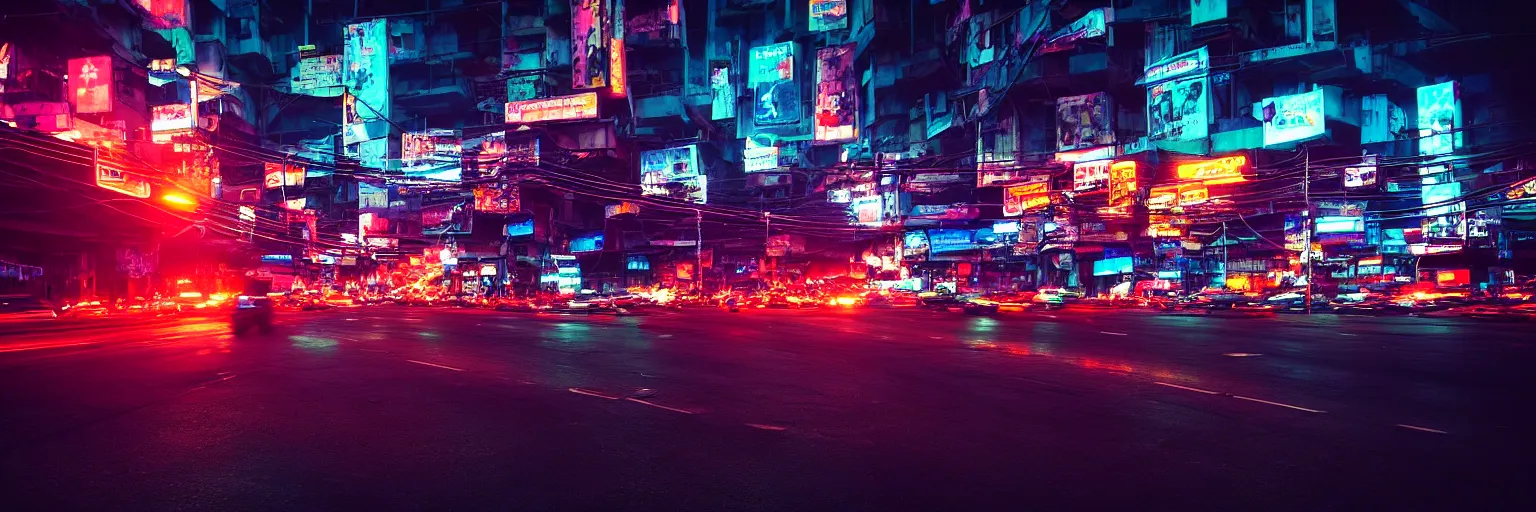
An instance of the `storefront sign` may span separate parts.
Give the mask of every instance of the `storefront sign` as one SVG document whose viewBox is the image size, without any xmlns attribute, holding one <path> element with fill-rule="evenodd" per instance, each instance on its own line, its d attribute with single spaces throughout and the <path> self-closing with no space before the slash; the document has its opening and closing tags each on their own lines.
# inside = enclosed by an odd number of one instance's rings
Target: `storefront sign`
<svg viewBox="0 0 1536 512">
<path fill-rule="evenodd" d="M 507 124 L 521 124 L 551 121 L 593 119 L 597 118 L 598 113 L 596 92 L 589 92 L 579 94 L 539 99 L 508 102 L 505 107 L 505 116 Z"/>
<path fill-rule="evenodd" d="M 854 70 L 855 44 L 817 49 L 816 56 L 817 63 L 814 123 L 814 139 L 819 142 L 839 142 L 857 139 L 857 127 L 856 116 L 858 109 L 857 99 L 858 85 Z"/>
<path fill-rule="evenodd" d="M 1095 93 L 1085 95 L 1057 98 L 1057 135 L 1059 152 L 1111 144 L 1115 143 L 1112 123 L 1115 116 L 1109 97 L 1106 93 Z"/>
<path fill-rule="evenodd" d="M 1206 46 L 1201 48 L 1175 56 L 1147 67 L 1143 78 L 1137 81 L 1137 85 L 1152 84 L 1183 76 L 1203 73 L 1209 70 L 1209 51 Z"/>
<path fill-rule="evenodd" d="M 1074 190 L 1079 192 L 1099 189 L 1108 185 L 1110 178 L 1110 167 L 1114 162 L 1110 160 L 1096 160 L 1098 161 L 1076 162 L 1073 166 L 1073 178 Z"/>
<path fill-rule="evenodd" d="M 1325 134 L 1324 111 L 1324 95 L 1322 89 L 1315 89 L 1309 92 L 1269 98 L 1261 102 L 1262 106 L 1257 113 L 1263 123 L 1264 145 L 1269 146 L 1304 140 Z"/>
<path fill-rule="evenodd" d="M 1206 185 L 1218 185 L 1247 181 L 1243 174 L 1247 164 L 1246 156 L 1238 155 L 1219 159 L 1187 163 L 1177 166 L 1177 173 L 1180 180 L 1185 181 L 1199 181 Z"/>
<path fill-rule="evenodd" d="M 104 113 L 112 111 L 114 74 L 112 57 L 108 55 L 72 59 L 68 61 L 69 69 L 68 82 L 70 94 L 68 96 L 69 101 L 75 108 L 75 113 Z"/>
<path fill-rule="evenodd" d="M 1042 208 L 1050 204 L 1049 183 L 1043 182 L 1008 187 L 1004 189 L 1003 214 L 1006 218 L 1020 216 L 1026 212 Z"/>
<path fill-rule="evenodd" d="M 1110 173 L 1110 184 L 1108 204 L 1110 208 L 1128 209 L 1133 203 L 1138 185 L 1137 166 L 1136 161 L 1122 161 L 1111 164 Z"/>
</svg>

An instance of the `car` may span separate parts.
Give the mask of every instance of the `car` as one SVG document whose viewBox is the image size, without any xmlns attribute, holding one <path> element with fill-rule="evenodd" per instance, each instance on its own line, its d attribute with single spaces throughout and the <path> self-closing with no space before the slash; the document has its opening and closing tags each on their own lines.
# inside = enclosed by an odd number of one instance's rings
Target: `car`
<svg viewBox="0 0 1536 512">
<path fill-rule="evenodd" d="M 925 292 L 918 295 L 918 305 L 925 308 L 941 310 L 947 310 L 953 307 L 963 307 L 962 300 L 954 294 L 931 292 Z"/>
<path fill-rule="evenodd" d="M 596 311 L 612 307 L 612 302 L 607 298 L 596 294 L 586 293 L 579 293 L 566 302 L 566 307 L 572 310 L 581 311 Z"/>
<path fill-rule="evenodd" d="M 19 322 L 57 319 L 58 316 L 50 304 L 40 299 L 25 295 L 0 295 L 0 322 Z"/>
<path fill-rule="evenodd" d="M 252 329 L 256 329 L 264 333 L 272 331 L 274 316 L 274 301 L 269 295 L 272 285 L 271 279 L 261 279 L 257 278 L 249 281 L 245 284 L 243 292 L 235 298 L 234 309 L 231 319 L 232 330 L 236 335 L 240 335 Z"/>
</svg>

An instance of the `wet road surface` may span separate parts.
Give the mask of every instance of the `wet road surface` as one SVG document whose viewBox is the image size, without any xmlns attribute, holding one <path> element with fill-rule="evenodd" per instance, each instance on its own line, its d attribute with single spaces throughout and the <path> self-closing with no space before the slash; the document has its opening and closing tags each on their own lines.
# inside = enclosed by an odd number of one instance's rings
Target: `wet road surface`
<svg viewBox="0 0 1536 512">
<path fill-rule="evenodd" d="M 1254 319 L 1182 317 L 1113 310 L 979 316 L 908 310 L 746 311 L 737 315 L 708 309 L 629 317 L 536 315 L 488 311 L 375 306 L 285 315 L 271 335 L 234 338 L 223 321 L 196 319 L 5 336 L 0 342 L 0 494 L 16 510 L 318 510 L 322 509 L 667 510 L 985 510 L 1196 507 L 1234 509 L 1526 508 L 1531 503 L 1532 451 L 1533 326 L 1440 319 L 1319 316 Z"/>
</svg>

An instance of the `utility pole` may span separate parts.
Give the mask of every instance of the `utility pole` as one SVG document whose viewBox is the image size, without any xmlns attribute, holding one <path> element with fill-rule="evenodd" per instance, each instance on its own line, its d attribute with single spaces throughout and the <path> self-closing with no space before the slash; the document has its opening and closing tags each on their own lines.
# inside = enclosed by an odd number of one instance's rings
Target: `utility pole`
<svg viewBox="0 0 1536 512">
<path fill-rule="evenodd" d="M 763 215 L 765 222 L 765 248 L 764 265 L 766 268 L 770 258 L 771 230 L 771 213 L 764 210 Z M 773 271 L 765 268 L 764 274 L 771 285 Z"/>
<path fill-rule="evenodd" d="M 1310 206 L 1310 150 L 1304 146 L 1304 179 L 1303 183 L 1304 205 L 1303 217 L 1304 221 L 1304 247 L 1306 287 L 1304 301 L 1304 307 L 1308 315 L 1312 313 L 1313 269 L 1313 263 L 1314 255 L 1311 250 L 1312 217 Z"/>
<path fill-rule="evenodd" d="M 704 282 L 704 276 L 702 262 L 702 248 L 703 244 L 702 231 L 702 215 L 701 210 L 695 208 L 696 216 L 696 257 L 695 280 L 700 294 L 702 295 L 705 289 Z"/>
</svg>

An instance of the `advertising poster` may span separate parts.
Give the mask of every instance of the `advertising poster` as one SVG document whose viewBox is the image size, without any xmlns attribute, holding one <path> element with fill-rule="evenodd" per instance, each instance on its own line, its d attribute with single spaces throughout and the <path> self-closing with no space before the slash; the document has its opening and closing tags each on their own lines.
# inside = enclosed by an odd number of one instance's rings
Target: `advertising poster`
<svg viewBox="0 0 1536 512">
<path fill-rule="evenodd" d="M 856 96 L 857 84 L 853 69 L 854 44 L 817 49 L 817 70 L 814 139 L 821 142 L 841 142 L 857 139 L 855 117 L 857 110 Z"/>
<path fill-rule="evenodd" d="M 1343 184 L 1345 188 L 1355 189 L 1360 188 L 1375 187 L 1378 181 L 1377 170 L 1377 155 L 1365 155 L 1360 165 L 1356 166 L 1346 167 L 1343 172 Z"/>
<path fill-rule="evenodd" d="M 1007 187 L 1003 192 L 1003 216 L 1008 217 L 1022 216 L 1025 212 L 1042 208 L 1050 204 L 1049 182 L 1039 182 Z"/>
<path fill-rule="evenodd" d="M 1191 26 L 1226 19 L 1228 16 L 1227 7 L 1228 9 L 1227 0 L 1191 0 Z"/>
<path fill-rule="evenodd" d="M 1422 235 L 1425 242 L 1431 245 L 1460 245 L 1467 239 L 1465 214 L 1461 212 L 1454 212 L 1441 215 L 1432 215 L 1421 220 Z"/>
<path fill-rule="evenodd" d="M 181 104 L 160 105 L 151 107 L 151 131 L 157 133 L 191 129 L 194 125 L 192 107 L 191 103 Z"/>
<path fill-rule="evenodd" d="M 761 145 L 751 137 L 744 139 L 743 159 L 744 171 L 749 173 L 756 172 L 773 171 L 779 169 L 779 157 L 780 151 L 777 146 L 765 146 Z"/>
<path fill-rule="evenodd" d="M 1309 41 L 1314 42 L 1334 42 L 1337 38 L 1335 20 L 1336 15 L 1335 0 L 1307 0 L 1310 12 Z"/>
<path fill-rule="evenodd" d="M 461 178 L 462 164 L 462 135 L 458 130 L 434 129 L 420 132 L 404 133 L 401 140 L 401 170 L 407 177 L 440 181 L 457 181 Z"/>
<path fill-rule="evenodd" d="M 1462 133 L 1451 133 L 1461 126 L 1462 121 L 1457 82 L 1451 81 L 1439 84 L 1421 87 L 1417 91 L 1417 104 L 1418 112 L 1417 123 L 1419 135 L 1419 155 L 1426 156 L 1450 154 L 1456 149 L 1462 147 Z"/>
<path fill-rule="evenodd" d="M 1112 160 L 1097 160 L 1099 161 L 1079 162 L 1073 164 L 1073 177 L 1074 191 L 1082 192 L 1100 189 L 1108 185 L 1110 178 L 1110 167 L 1113 162 Z"/>
<path fill-rule="evenodd" d="M 264 186 L 268 189 L 273 189 L 281 187 L 303 187 L 305 180 L 306 170 L 304 166 L 293 164 L 285 164 L 278 162 L 265 162 L 264 167 Z"/>
<path fill-rule="evenodd" d="M 1452 181 L 1447 183 L 1423 185 L 1421 189 L 1421 200 L 1425 215 L 1442 215 L 1446 213 L 1464 211 L 1465 203 L 1459 201 L 1462 191 L 1461 183 Z"/>
<path fill-rule="evenodd" d="M 1185 181 L 1199 181 L 1206 185 L 1216 185 L 1242 182 L 1247 180 L 1244 174 L 1247 163 L 1246 156 L 1238 155 L 1229 157 L 1179 164 L 1176 168 L 1178 179 Z"/>
<path fill-rule="evenodd" d="M 1149 191 L 1146 203 L 1147 209 L 1153 211 L 1169 210 L 1178 205 L 1179 201 L 1180 189 L 1179 185 L 1153 186 Z"/>
<path fill-rule="evenodd" d="M 667 197 L 702 204 L 707 201 L 707 176 L 702 173 L 696 144 L 687 146 L 642 152 L 640 165 L 642 194 Z"/>
<path fill-rule="evenodd" d="M 596 93 L 589 92 L 579 94 L 538 99 L 507 102 L 506 107 L 505 118 L 507 124 L 524 124 L 549 121 L 595 119 L 598 115 L 597 98 Z"/>
<path fill-rule="evenodd" d="M 423 235 L 432 236 L 470 234 L 472 218 L 470 207 L 473 199 L 453 203 L 430 205 L 423 205 L 421 212 L 421 223 Z"/>
<path fill-rule="evenodd" d="M 389 208 L 389 190 L 387 187 L 374 185 L 364 182 L 358 182 L 359 210 L 366 211 L 381 211 Z"/>
<path fill-rule="evenodd" d="M 1159 83 L 1148 87 L 1148 140 L 1188 141 L 1204 139 L 1208 134 L 1209 81 L 1206 76 L 1196 77 Z"/>
<path fill-rule="evenodd" d="M 971 230 L 965 229 L 931 229 L 926 232 L 929 243 L 929 252 L 933 254 L 969 250 L 975 248 L 974 237 L 975 233 Z"/>
<path fill-rule="evenodd" d="M 1084 95 L 1057 98 L 1057 134 L 1059 151 L 1065 151 L 1115 143 L 1112 122 L 1114 115 L 1109 96 L 1103 92 Z"/>
<path fill-rule="evenodd" d="M 69 59 L 69 99 L 76 113 L 105 113 L 112 111 L 113 97 L 113 75 L 112 60 L 109 55 Z"/>
<path fill-rule="evenodd" d="M 925 231 L 918 230 L 916 231 L 908 231 L 903 234 L 903 255 L 906 257 L 920 257 L 926 255 L 929 250 L 929 241 Z"/>
<path fill-rule="evenodd" d="M 294 69 L 294 73 L 290 81 L 290 89 L 293 93 L 319 97 L 335 97 L 341 95 L 343 57 L 339 55 L 324 55 L 302 58 Z"/>
<path fill-rule="evenodd" d="M 1210 196 L 1208 187 L 1203 184 L 1186 184 L 1178 186 L 1178 206 L 1192 206 L 1202 204 L 1209 200 Z"/>
<path fill-rule="evenodd" d="M 883 209 L 882 198 L 879 194 L 853 198 L 849 204 L 849 211 L 853 218 L 853 224 L 870 227 L 880 227 L 883 223 L 882 219 Z"/>
<path fill-rule="evenodd" d="M 478 184 L 473 190 L 475 201 L 475 211 L 490 214 L 508 214 L 517 212 L 521 209 L 517 186 L 505 183 Z"/>
<path fill-rule="evenodd" d="M 1139 85 L 1162 82 L 1170 79 L 1205 73 L 1209 71 L 1209 50 L 1207 46 L 1177 55 L 1147 66 L 1143 77 L 1135 83 Z"/>
<path fill-rule="evenodd" d="M 390 113 L 389 67 L 387 50 L 388 46 L 388 34 L 385 19 L 374 20 L 345 26 L 341 82 L 350 96 L 350 110 L 344 105 L 344 145 L 383 137 L 388 131 L 387 120 Z"/>
<path fill-rule="evenodd" d="M 627 68 L 625 39 L 626 35 L 625 26 L 624 0 L 609 0 L 610 11 L 606 17 L 611 23 L 611 32 L 608 49 L 609 60 L 608 65 L 609 82 L 608 86 L 611 93 L 616 96 L 623 96 L 627 94 Z"/>
<path fill-rule="evenodd" d="M 1111 11 L 1107 8 L 1096 8 L 1066 27 L 1054 33 L 1042 43 L 1037 53 L 1045 53 L 1071 49 L 1076 41 L 1104 36 L 1107 32 L 1107 22 L 1112 21 Z"/>
<path fill-rule="evenodd" d="M 572 8 L 571 53 L 573 88 L 582 89 L 607 87 L 608 83 L 609 63 L 609 45 L 611 38 L 607 33 L 608 17 L 605 7 L 609 4 L 609 0 L 573 0 Z"/>
<path fill-rule="evenodd" d="M 801 118 L 801 104 L 798 85 L 796 81 L 794 52 L 797 47 L 793 41 L 751 48 L 749 64 L 748 87 L 753 93 L 753 113 L 755 125 L 777 125 L 798 123 Z"/>
<path fill-rule="evenodd" d="M 187 11 L 188 0 L 135 0 L 136 4 L 147 14 L 146 19 L 148 27 L 155 29 L 169 29 L 188 26 Z"/>
<path fill-rule="evenodd" d="M 809 0 L 809 31 L 816 32 L 848 28 L 848 8 L 846 0 Z"/>
<path fill-rule="evenodd" d="M 710 71 L 710 85 L 712 96 L 712 107 L 711 120 L 720 120 L 734 118 L 736 109 L 736 93 L 734 85 L 731 79 L 731 69 L 728 63 L 715 65 Z"/>
<path fill-rule="evenodd" d="M 1137 175 L 1137 164 L 1133 161 L 1121 161 L 1110 165 L 1110 182 L 1108 206 L 1115 209 L 1129 209 L 1134 200 L 1138 184 Z"/>
<path fill-rule="evenodd" d="M 1264 145 L 1268 146 L 1290 142 L 1299 141 L 1323 135 L 1325 131 L 1324 114 L 1324 96 L 1321 88 L 1308 92 L 1265 99 L 1259 113 L 1262 117 L 1264 132 Z"/>
</svg>

